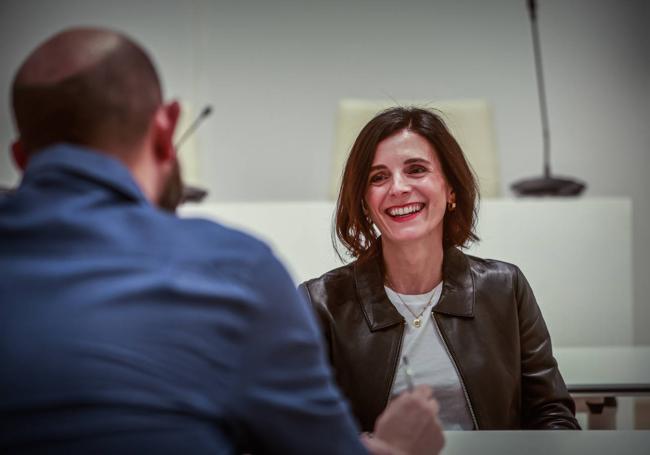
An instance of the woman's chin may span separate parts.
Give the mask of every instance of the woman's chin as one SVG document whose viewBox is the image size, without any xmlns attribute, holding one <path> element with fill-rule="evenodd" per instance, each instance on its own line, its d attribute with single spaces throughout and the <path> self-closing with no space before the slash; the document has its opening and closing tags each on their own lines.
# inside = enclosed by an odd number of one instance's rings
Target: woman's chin
<svg viewBox="0 0 650 455">
<path fill-rule="evenodd" d="M 419 229 L 402 229 L 398 232 L 392 232 L 389 234 L 383 234 L 382 238 L 396 245 L 405 244 L 409 244 L 414 242 L 423 241 L 431 236 Z"/>
</svg>

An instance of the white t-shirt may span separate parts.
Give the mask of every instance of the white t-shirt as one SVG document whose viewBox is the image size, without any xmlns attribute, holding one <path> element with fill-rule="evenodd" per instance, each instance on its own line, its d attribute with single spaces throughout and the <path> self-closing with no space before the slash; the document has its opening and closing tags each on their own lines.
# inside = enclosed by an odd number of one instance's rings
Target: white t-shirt
<svg viewBox="0 0 650 455">
<path fill-rule="evenodd" d="M 432 308 L 438 303 L 442 289 L 442 282 L 431 291 L 425 294 L 413 295 L 399 294 L 385 286 L 386 295 L 406 321 L 400 360 L 390 393 L 395 396 L 407 388 L 407 384 L 403 357 L 407 356 L 414 385 L 427 384 L 433 388 L 433 394 L 439 404 L 439 418 L 444 430 L 470 430 L 474 428 L 473 422 L 458 374 L 433 319 Z M 411 312 L 417 315 L 429 304 L 431 299 L 432 304 L 423 312 L 420 328 L 414 327 L 413 322 L 415 318 Z M 409 311 L 404 304 L 408 305 Z"/>
</svg>

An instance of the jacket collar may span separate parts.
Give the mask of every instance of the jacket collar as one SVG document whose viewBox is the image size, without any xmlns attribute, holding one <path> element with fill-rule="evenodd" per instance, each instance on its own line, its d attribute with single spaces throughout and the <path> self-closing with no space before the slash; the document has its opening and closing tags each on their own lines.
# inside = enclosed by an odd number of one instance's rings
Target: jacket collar
<svg viewBox="0 0 650 455">
<path fill-rule="evenodd" d="M 148 203 L 148 201 L 125 165 L 116 159 L 99 151 L 75 145 L 60 143 L 39 151 L 30 160 L 23 178 L 23 182 L 28 182 L 44 173 L 53 172 L 61 172 L 92 181 L 120 193 L 123 197 L 144 203 Z"/>
<path fill-rule="evenodd" d="M 462 252 L 456 248 L 451 247 L 445 250 L 443 262 L 443 279 L 444 281 L 442 293 L 438 303 L 434 308 L 434 312 L 455 316 L 473 318 L 474 314 L 475 293 L 474 278 L 471 269 L 468 257 Z"/>
<path fill-rule="evenodd" d="M 354 263 L 354 275 L 356 288 L 358 299 L 362 307 L 363 313 L 369 326 L 371 331 L 375 331 L 398 324 L 403 324 L 403 318 L 395 308 L 388 298 L 384 289 L 384 281 L 381 263 L 382 257 L 379 253 L 376 257 L 360 262 L 358 261 Z"/>
<path fill-rule="evenodd" d="M 381 253 L 375 257 L 362 262 L 355 262 L 353 268 L 357 296 L 370 330 L 375 331 L 398 324 L 403 324 L 403 318 L 387 297 L 384 288 L 384 281 L 381 263 Z M 444 252 L 443 269 L 443 288 L 440 300 L 433 310 L 434 312 L 454 316 L 472 318 L 475 297 L 474 282 L 467 256 L 456 248 L 449 248 Z"/>
</svg>

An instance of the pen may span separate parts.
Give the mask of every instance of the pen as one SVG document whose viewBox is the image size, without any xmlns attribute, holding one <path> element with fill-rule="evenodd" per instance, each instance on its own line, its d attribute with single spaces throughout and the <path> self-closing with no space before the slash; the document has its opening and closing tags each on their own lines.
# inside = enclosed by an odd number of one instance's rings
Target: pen
<svg viewBox="0 0 650 455">
<path fill-rule="evenodd" d="M 405 367 L 404 372 L 407 385 L 408 392 L 412 392 L 414 387 L 413 383 L 413 379 L 412 372 L 409 365 L 407 356 L 405 354 L 402 359 Z"/>
</svg>

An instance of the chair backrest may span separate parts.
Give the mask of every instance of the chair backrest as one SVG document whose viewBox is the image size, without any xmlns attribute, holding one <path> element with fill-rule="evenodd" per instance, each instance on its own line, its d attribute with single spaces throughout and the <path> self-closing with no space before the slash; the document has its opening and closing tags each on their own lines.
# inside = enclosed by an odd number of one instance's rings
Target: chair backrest
<svg viewBox="0 0 650 455">
<path fill-rule="evenodd" d="M 201 185 L 200 156 L 197 137 L 196 133 L 189 133 L 185 138 L 178 151 L 178 158 L 180 163 L 180 167 L 184 183 L 192 185 Z M 175 132 L 174 143 L 178 143 L 182 136 L 189 131 L 192 124 L 196 119 L 199 113 L 195 110 L 193 105 L 183 101 L 181 115 Z"/>
<path fill-rule="evenodd" d="M 330 197 L 335 199 L 338 194 L 342 172 L 353 143 L 361 130 L 377 113 L 394 106 L 415 106 L 434 110 L 439 113 L 460 145 L 477 175 L 482 197 L 496 197 L 500 195 L 499 167 L 491 110 L 486 100 L 455 100 L 425 103 L 421 102 L 399 102 L 384 100 L 370 100 L 344 99 L 339 102 L 335 144 L 330 192 Z"/>
</svg>

